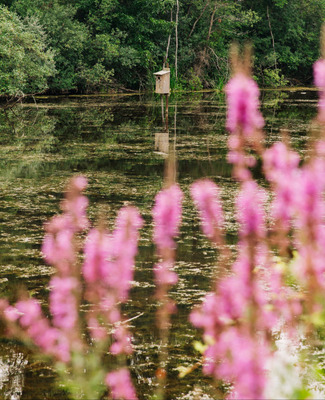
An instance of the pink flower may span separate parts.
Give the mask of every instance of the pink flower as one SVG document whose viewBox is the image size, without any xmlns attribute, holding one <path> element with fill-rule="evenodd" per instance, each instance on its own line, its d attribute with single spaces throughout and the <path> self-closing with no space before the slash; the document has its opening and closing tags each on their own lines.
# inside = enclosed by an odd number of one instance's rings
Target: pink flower
<svg viewBox="0 0 325 400">
<path fill-rule="evenodd" d="M 75 177 L 71 179 L 71 185 L 76 191 L 81 192 L 85 190 L 88 184 L 87 180 L 88 179 L 81 175 L 79 176 L 75 176 Z"/>
<path fill-rule="evenodd" d="M 64 348 L 64 353 L 62 350 L 62 343 L 67 341 L 58 329 L 51 327 L 47 319 L 43 315 L 40 305 L 37 301 L 33 299 L 23 300 L 16 303 L 17 312 L 20 316 L 18 321 L 23 329 L 32 341 L 46 354 L 50 355 L 63 362 L 68 362 L 70 359 L 70 347 L 67 343 Z"/>
<path fill-rule="evenodd" d="M 299 165 L 300 159 L 299 155 L 294 151 L 288 149 L 285 143 L 281 142 L 277 142 L 265 151 L 263 155 L 264 167 L 268 180 L 277 182 L 279 179 L 283 179 L 282 175 L 286 175 L 286 179 L 290 175 L 297 169 Z"/>
<path fill-rule="evenodd" d="M 96 318 L 91 317 L 91 318 L 88 319 L 88 328 L 93 339 L 94 338 L 96 340 L 103 340 L 107 338 L 107 329 L 101 326 Z"/>
<path fill-rule="evenodd" d="M 297 194 L 297 187 L 300 175 L 299 166 L 300 157 L 296 152 L 289 150 L 285 144 L 281 142 L 277 142 L 272 147 L 265 151 L 263 158 L 264 162 L 264 169 L 268 180 L 273 183 L 275 196 L 272 202 L 272 215 L 287 231 L 290 227 L 290 222 L 293 217 L 298 199 Z"/>
<path fill-rule="evenodd" d="M 97 229 L 92 229 L 87 236 L 85 245 L 84 249 L 85 259 L 82 270 L 85 280 L 90 283 L 106 280 L 109 272 L 109 257 L 112 251 L 112 241 L 106 231 L 101 231 Z"/>
<path fill-rule="evenodd" d="M 317 61 L 316 61 L 313 66 L 314 76 L 314 83 L 318 88 L 325 89 L 325 59 L 321 59 Z"/>
<path fill-rule="evenodd" d="M 133 350 L 131 340 L 131 336 L 123 325 L 119 325 L 115 330 L 113 335 L 115 340 L 116 340 L 112 345 L 110 349 L 110 350 L 113 355 L 124 354 L 132 354 Z"/>
<path fill-rule="evenodd" d="M 140 215 L 138 211 L 135 207 L 128 206 L 121 208 L 117 216 L 116 221 L 116 226 L 112 236 L 113 244 L 112 242 L 113 254 L 116 258 L 128 258 L 129 260 L 133 260 L 137 253 L 138 249 L 139 231 L 143 225 L 143 220 Z"/>
<path fill-rule="evenodd" d="M 77 298 L 76 298 L 79 288 L 79 281 L 75 278 L 69 277 L 61 278 L 56 276 L 52 278 L 50 283 L 51 287 L 50 300 L 50 308 L 53 318 L 53 325 L 63 330 L 68 332 L 76 328 L 76 324 L 78 319 L 78 313 Z"/>
<path fill-rule="evenodd" d="M 181 207 L 183 195 L 178 185 L 174 184 L 168 188 L 161 191 L 156 195 L 155 204 L 153 208 L 154 232 L 153 238 L 159 250 L 173 248 L 175 245 L 173 238 L 179 234 L 179 227 L 181 220 L 182 207 Z"/>
<path fill-rule="evenodd" d="M 172 270 L 173 266 L 173 264 L 168 261 L 164 261 L 166 262 L 161 262 L 155 265 L 154 268 L 154 272 L 156 284 L 157 286 L 164 285 L 174 285 L 177 283 L 178 279 L 178 275 Z"/>
<path fill-rule="evenodd" d="M 111 395 L 114 400 L 137 400 L 137 397 L 131 379 L 129 371 L 125 367 L 116 371 L 111 372 L 107 374 L 105 381 L 107 385 L 111 391 Z"/>
<path fill-rule="evenodd" d="M 40 305 L 37 301 L 33 299 L 28 299 L 30 300 L 22 300 L 17 303 L 16 304 L 16 308 L 21 315 L 20 319 L 20 323 L 23 327 L 27 327 L 33 324 L 34 322 L 42 317 L 42 311 Z"/>
<path fill-rule="evenodd" d="M 115 295 L 113 290 L 111 293 L 106 291 L 105 295 L 99 304 L 100 310 L 107 316 L 109 323 L 113 324 L 117 323 L 122 320 L 121 319 L 121 314 L 118 307 L 117 308 L 118 303 L 118 300 Z"/>
<path fill-rule="evenodd" d="M 259 107 L 259 90 L 255 81 L 251 78 L 242 73 L 237 73 L 228 83 L 226 86 L 227 106 L 228 106 L 226 127 L 230 132 L 235 133 L 238 129 L 242 130 L 244 135 L 249 136 L 253 134 L 256 129 L 261 129 L 264 125 L 264 120 L 258 109 Z"/>
<path fill-rule="evenodd" d="M 133 207 L 124 207 L 119 212 L 116 222 L 116 227 L 113 233 L 112 238 L 111 252 L 112 260 L 109 264 L 109 269 L 107 275 L 107 282 L 110 287 L 114 289 L 119 301 L 126 301 L 131 285 L 133 279 L 135 258 L 138 250 L 139 229 L 143 226 L 143 221 L 137 209 Z"/>
<path fill-rule="evenodd" d="M 43 240 L 42 251 L 44 255 L 47 262 L 60 268 L 61 270 L 66 272 L 69 267 L 69 263 L 73 263 L 75 259 L 75 255 L 74 251 L 73 240 L 74 235 L 70 227 L 69 219 L 64 215 L 59 216 L 55 216 L 46 226 L 46 230 L 47 232 Z"/>
<path fill-rule="evenodd" d="M 237 199 L 236 205 L 237 207 L 238 219 L 240 226 L 240 234 L 241 238 L 246 238 L 251 235 L 254 235 L 255 237 L 262 238 L 265 236 L 265 228 L 264 223 L 265 217 L 264 213 L 263 204 L 266 196 L 264 191 L 259 188 L 257 184 L 253 181 L 248 181 L 243 183 L 241 191 Z"/>
<path fill-rule="evenodd" d="M 215 347 L 211 347 L 211 351 L 211 355 L 216 356 L 221 362 L 214 364 L 214 370 L 215 376 L 234 383 L 233 389 L 230 398 L 237 399 L 264 399 L 264 389 L 266 382 L 266 372 L 264 368 L 265 363 L 270 355 L 268 347 L 263 340 L 252 337 L 246 332 L 233 327 L 226 331 L 221 335 L 218 343 Z M 210 369 L 209 363 L 204 367 Z M 209 359 L 210 354 L 206 354 L 207 359 Z"/>
<path fill-rule="evenodd" d="M 13 322 L 18 320 L 21 315 L 21 314 L 17 309 L 17 308 L 12 306 L 8 306 L 3 310 L 5 318 L 9 321 Z"/>
<path fill-rule="evenodd" d="M 218 186 L 211 181 L 207 179 L 203 179 L 194 183 L 191 187 L 191 195 L 199 211 L 201 222 L 202 230 L 205 235 L 210 239 L 216 239 L 217 233 L 222 227 L 224 223 L 224 219 L 221 205 L 220 200 L 220 195 Z"/>
<path fill-rule="evenodd" d="M 314 68 L 314 80 L 315 86 L 317 86 L 320 91 L 320 98 L 318 104 L 318 120 L 323 123 L 325 122 L 325 61 L 324 59 L 320 59 L 314 63 L 313 70 Z"/>
<path fill-rule="evenodd" d="M 89 227 L 89 221 L 86 214 L 86 210 L 88 205 L 88 201 L 87 197 L 83 196 L 82 191 L 87 187 L 87 181 L 85 177 L 81 176 L 77 176 L 72 178 L 68 186 L 65 198 L 62 203 L 61 207 L 65 214 L 70 218 L 71 228 L 74 231 L 81 231 Z"/>
</svg>

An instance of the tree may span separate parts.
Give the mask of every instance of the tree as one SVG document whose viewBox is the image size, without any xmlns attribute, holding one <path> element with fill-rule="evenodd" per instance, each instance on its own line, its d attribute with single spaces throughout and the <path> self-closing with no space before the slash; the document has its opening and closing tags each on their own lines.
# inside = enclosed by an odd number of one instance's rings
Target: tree
<svg viewBox="0 0 325 400">
<path fill-rule="evenodd" d="M 22 19 L 18 17 L 15 13 L 10 11 L 4 6 L 0 6 L 0 95 L 18 96 L 29 94 L 42 92 L 48 88 L 48 79 L 55 74 L 54 54 L 51 50 L 47 48 L 46 42 L 47 38 L 37 18 L 33 17 Z"/>
<path fill-rule="evenodd" d="M 325 0 L 248 0 L 242 3 L 246 10 L 253 10 L 260 16 L 260 22 L 250 29 L 248 35 L 254 45 L 255 51 L 255 64 L 257 68 L 257 72 L 262 78 L 268 78 L 269 73 L 275 70 L 278 75 L 282 74 L 294 82 L 311 82 L 312 76 L 312 64 L 319 56 L 319 39 L 321 26 L 325 18 Z"/>
</svg>

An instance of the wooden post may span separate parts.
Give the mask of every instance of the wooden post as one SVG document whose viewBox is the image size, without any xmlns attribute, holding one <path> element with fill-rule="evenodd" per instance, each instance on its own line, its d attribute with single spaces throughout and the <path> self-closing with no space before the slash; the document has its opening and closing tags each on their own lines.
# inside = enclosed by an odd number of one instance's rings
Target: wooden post
<svg viewBox="0 0 325 400">
<path fill-rule="evenodd" d="M 166 102 L 165 117 L 165 129 L 167 133 L 168 131 L 168 102 L 169 94 L 165 94 L 166 98 Z"/>
<path fill-rule="evenodd" d="M 163 95 L 161 95 L 161 107 L 162 121 L 164 125 L 165 123 L 165 115 L 164 106 L 164 102 Z"/>
<path fill-rule="evenodd" d="M 163 70 L 154 73 L 156 81 L 156 88 L 155 92 L 161 95 L 162 115 L 162 120 L 164 124 L 165 122 L 165 131 L 168 132 L 168 97 L 170 93 L 170 71 L 168 63 L 167 62 L 167 67 L 164 67 Z M 165 119 L 163 113 L 163 95 L 165 95 L 166 99 Z"/>
</svg>

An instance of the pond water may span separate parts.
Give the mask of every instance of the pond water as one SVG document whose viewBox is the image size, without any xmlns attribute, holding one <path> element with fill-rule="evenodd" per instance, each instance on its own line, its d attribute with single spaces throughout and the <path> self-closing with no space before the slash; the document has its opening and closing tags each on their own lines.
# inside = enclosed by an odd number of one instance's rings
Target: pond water
<svg viewBox="0 0 325 400">
<path fill-rule="evenodd" d="M 48 294 L 48 283 L 53 271 L 42 259 L 40 250 L 43 234 L 43 223 L 59 211 L 59 204 L 66 182 L 73 174 L 82 173 L 88 178 L 89 184 L 86 193 L 90 200 L 89 217 L 94 222 L 103 214 L 112 227 L 117 210 L 127 202 L 138 207 L 147 224 L 141 232 L 140 251 L 137 259 L 135 284 L 125 311 L 128 318 L 137 317 L 132 322 L 135 352 L 131 359 L 131 369 L 140 399 L 147 399 L 152 392 L 159 345 L 154 319 L 156 308 L 152 269 L 155 259 L 155 250 L 150 240 L 152 232 L 150 212 L 154 197 L 163 185 L 165 160 L 168 152 L 174 150 L 177 158 L 177 178 L 185 194 L 183 221 L 178 244 L 176 270 L 180 278 L 171 295 L 178 304 L 178 313 L 174 316 L 170 337 L 167 399 L 195 399 L 212 399 L 220 396 L 220 388 L 215 388 L 207 377 L 203 376 L 199 368 L 182 380 L 178 378 L 177 367 L 195 364 L 200 357 L 193 347 L 193 341 L 200 338 L 200 334 L 188 322 L 188 314 L 209 289 L 217 261 L 216 251 L 200 233 L 196 214 L 189 197 L 189 185 L 198 178 L 209 177 L 221 186 L 226 216 L 228 245 L 232 247 L 236 242 L 237 228 L 233 213 L 233 202 L 237 187 L 231 177 L 231 167 L 226 163 L 227 135 L 225 128 L 225 104 L 223 95 L 215 92 L 171 96 L 169 102 L 169 132 L 165 132 L 159 96 L 128 95 L 91 97 L 41 97 L 32 102 L 25 102 L 0 113 L 0 295 L 13 298 L 22 285 L 46 306 Z M 2 338 L 0 342 L 0 399 L 67 399 L 66 393 L 55 385 L 55 375 L 49 365 L 36 359 L 30 351 L 19 343 Z M 316 115 L 317 92 L 309 90 L 289 91 L 262 91 L 263 113 L 266 119 L 267 142 L 272 143 L 281 137 L 281 128 L 288 128 L 293 147 L 303 152 L 308 138 L 309 122 Z M 228 266 L 217 265 L 221 275 Z"/>
</svg>

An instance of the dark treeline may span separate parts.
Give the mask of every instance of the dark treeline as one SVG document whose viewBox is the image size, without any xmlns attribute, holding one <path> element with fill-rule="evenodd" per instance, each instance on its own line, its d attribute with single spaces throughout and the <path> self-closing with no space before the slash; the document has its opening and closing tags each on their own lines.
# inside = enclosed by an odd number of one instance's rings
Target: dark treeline
<svg viewBox="0 0 325 400">
<path fill-rule="evenodd" d="M 153 73 L 162 68 L 165 57 L 171 68 L 172 88 L 193 90 L 222 87 L 229 75 L 228 51 L 230 43 L 235 40 L 241 43 L 250 41 L 254 48 L 254 73 L 261 86 L 280 86 L 286 84 L 310 84 L 312 80 L 312 64 L 319 56 L 319 34 L 325 15 L 325 0 L 76 0 L 0 0 L 0 95 L 12 96 L 48 91 L 52 93 L 92 93 L 116 90 L 144 90 L 153 88 Z"/>
</svg>

